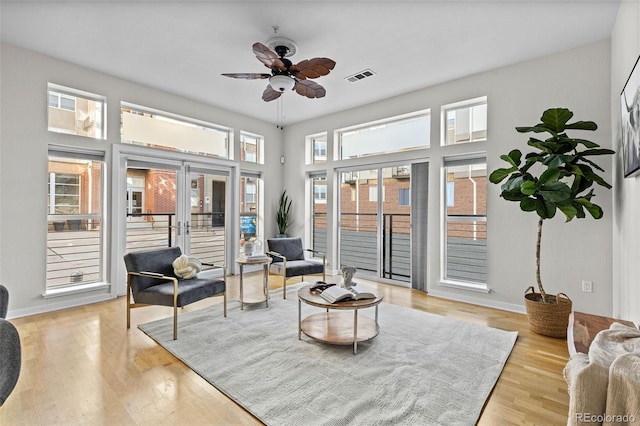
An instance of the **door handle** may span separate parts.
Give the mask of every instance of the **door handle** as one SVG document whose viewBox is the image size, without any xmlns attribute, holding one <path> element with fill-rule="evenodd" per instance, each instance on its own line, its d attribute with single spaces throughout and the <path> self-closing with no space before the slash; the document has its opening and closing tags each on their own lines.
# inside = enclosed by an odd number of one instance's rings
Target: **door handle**
<svg viewBox="0 0 640 426">
<path fill-rule="evenodd" d="M 177 222 L 176 231 L 176 235 L 179 236 L 181 235 L 181 222 L 179 221 Z"/>
<path fill-rule="evenodd" d="M 186 235 L 190 235 L 190 223 L 188 220 L 186 223 L 185 221 Z"/>
</svg>

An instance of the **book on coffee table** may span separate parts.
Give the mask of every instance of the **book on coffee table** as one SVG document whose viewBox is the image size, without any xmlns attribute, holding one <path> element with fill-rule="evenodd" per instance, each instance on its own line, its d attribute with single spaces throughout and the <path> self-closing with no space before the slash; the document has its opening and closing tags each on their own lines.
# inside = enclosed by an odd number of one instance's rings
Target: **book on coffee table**
<svg viewBox="0 0 640 426">
<path fill-rule="evenodd" d="M 377 296 L 371 292 L 353 287 L 348 288 L 348 289 L 337 286 L 333 286 L 323 290 L 320 296 L 324 299 L 330 303 L 334 303 L 346 300 L 354 300 L 369 299 L 374 298 Z"/>
</svg>

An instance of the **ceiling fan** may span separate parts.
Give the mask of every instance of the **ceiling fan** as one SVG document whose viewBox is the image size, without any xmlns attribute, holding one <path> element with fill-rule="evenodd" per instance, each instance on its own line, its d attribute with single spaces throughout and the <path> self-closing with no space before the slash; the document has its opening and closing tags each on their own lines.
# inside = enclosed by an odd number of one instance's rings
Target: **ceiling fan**
<svg viewBox="0 0 640 426">
<path fill-rule="evenodd" d="M 257 59 L 267 67 L 271 69 L 271 74 L 265 73 L 223 73 L 224 76 L 241 79 L 269 79 L 269 84 L 263 93 L 262 99 L 267 102 L 274 100 L 280 97 L 285 90 L 295 90 L 298 94 L 311 98 L 320 98 L 325 96 L 326 92 L 325 88 L 319 84 L 311 80 L 328 74 L 335 66 L 336 62 L 328 58 L 314 58 L 294 64 L 286 57 L 294 55 L 297 50 L 295 44 L 290 40 L 283 38 L 278 38 L 268 41 L 269 47 L 259 42 L 254 43 L 252 47 Z"/>
</svg>

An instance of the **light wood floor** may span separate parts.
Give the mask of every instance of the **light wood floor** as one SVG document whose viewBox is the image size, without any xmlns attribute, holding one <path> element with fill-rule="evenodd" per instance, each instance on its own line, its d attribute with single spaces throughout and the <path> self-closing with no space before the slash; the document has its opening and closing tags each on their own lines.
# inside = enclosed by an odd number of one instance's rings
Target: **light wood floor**
<svg viewBox="0 0 640 426">
<path fill-rule="evenodd" d="M 149 307 L 132 310 L 132 329 L 126 330 L 126 306 L 124 296 L 116 300 L 60 311 L 11 320 L 19 330 L 23 348 L 23 365 L 17 387 L 0 410 L 0 425 L 253 425 L 261 423 L 209 384 L 139 330 L 135 325 L 171 315 L 171 308 Z M 358 279 L 359 283 L 382 290 L 386 302 L 439 314 L 460 320 L 519 332 L 517 343 L 482 413 L 479 425 L 506 425 L 513 424 L 566 425 L 568 407 L 567 388 L 561 372 L 569 357 L 565 340 L 543 337 L 530 332 L 524 315 L 441 299 L 404 288 L 368 282 Z M 250 287 L 259 288 L 262 274 L 245 274 L 245 293 Z M 199 309 L 214 303 L 221 303 L 222 298 L 214 298 L 188 306 L 183 312 Z M 229 277 L 230 297 L 236 297 L 238 284 L 237 277 Z M 271 288 L 279 288 L 281 281 L 273 275 L 270 280 Z M 292 291 L 288 297 L 296 297 Z"/>
</svg>

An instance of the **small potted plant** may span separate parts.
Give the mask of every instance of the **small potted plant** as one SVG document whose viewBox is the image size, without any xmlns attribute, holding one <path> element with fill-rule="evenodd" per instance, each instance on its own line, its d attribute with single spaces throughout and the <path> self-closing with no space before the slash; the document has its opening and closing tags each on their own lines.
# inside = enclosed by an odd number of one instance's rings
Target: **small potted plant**
<svg viewBox="0 0 640 426">
<path fill-rule="evenodd" d="M 538 227 L 536 249 L 536 280 L 539 293 L 535 293 L 532 286 L 525 291 L 525 304 L 531 330 L 539 334 L 561 338 L 565 338 L 572 302 L 563 292 L 553 296 L 546 293 L 542 284 L 540 273 L 540 252 L 543 220 L 554 218 L 557 210 L 564 214 L 567 222 L 575 218 L 585 218 L 587 213 L 596 220 L 603 216 L 603 209 L 591 201 L 594 195 L 594 183 L 609 189 L 612 187 L 597 173 L 605 171 L 588 157 L 615 154 L 613 150 L 600 148 L 598 144 L 585 139 L 569 137 L 564 131 L 569 130 L 595 131 L 597 127 L 596 123 L 589 121 L 568 122 L 573 116 L 573 112 L 565 108 L 553 108 L 545 111 L 541 118 L 541 122 L 531 127 L 515 127 L 519 133 L 546 133 L 551 136 L 543 140 L 531 136 L 526 144 L 535 149 L 524 156 L 518 148 L 501 157 L 510 167 L 496 169 L 489 175 L 490 182 L 497 184 L 505 180 L 501 187 L 501 197 L 508 201 L 518 202 L 522 211 L 538 214 Z"/>
<path fill-rule="evenodd" d="M 287 231 L 291 224 L 292 224 L 291 213 L 292 200 L 286 194 L 286 189 L 281 195 L 279 201 L 278 209 L 276 215 L 276 219 L 278 230 L 277 238 L 287 238 Z"/>
</svg>

